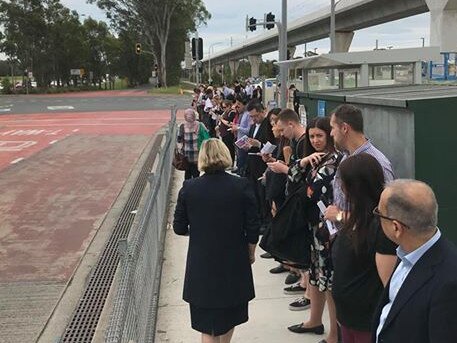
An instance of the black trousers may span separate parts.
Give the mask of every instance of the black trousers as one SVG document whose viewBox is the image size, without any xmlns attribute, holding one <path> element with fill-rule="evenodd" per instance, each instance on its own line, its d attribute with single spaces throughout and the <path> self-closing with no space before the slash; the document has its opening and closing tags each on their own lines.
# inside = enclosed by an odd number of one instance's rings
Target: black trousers
<svg viewBox="0 0 457 343">
<path fill-rule="evenodd" d="M 198 167 L 197 163 L 190 163 L 189 161 L 188 167 L 185 171 L 185 177 L 186 181 L 188 179 L 199 177 L 200 173 L 198 169 Z"/>
<path fill-rule="evenodd" d="M 227 147 L 229 151 L 233 162 L 235 161 L 235 152 L 234 137 L 232 133 L 227 133 L 226 135 L 222 137 L 222 140 L 223 142 Z"/>
</svg>

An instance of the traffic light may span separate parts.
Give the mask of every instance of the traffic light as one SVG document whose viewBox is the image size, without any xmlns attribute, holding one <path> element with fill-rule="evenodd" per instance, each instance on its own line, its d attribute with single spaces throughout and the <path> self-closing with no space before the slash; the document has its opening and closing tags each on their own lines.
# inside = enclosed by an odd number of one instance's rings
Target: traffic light
<svg viewBox="0 0 457 343">
<path fill-rule="evenodd" d="M 287 50 L 286 53 L 287 51 L 286 58 L 288 60 L 292 59 L 291 58 L 290 50 L 288 48 Z"/>
<path fill-rule="evenodd" d="M 273 23 L 275 20 L 275 15 L 270 12 L 266 15 L 266 23 L 267 21 L 266 28 L 269 30 L 273 28 L 274 28 L 275 24 Z"/>
<path fill-rule="evenodd" d="M 256 30 L 256 24 L 257 20 L 253 17 L 252 16 L 249 20 L 249 26 L 248 24 L 249 29 L 251 32 Z"/>
<path fill-rule="evenodd" d="M 140 55 L 142 50 L 142 48 L 141 43 L 136 43 L 135 49 L 135 53 L 138 55 Z"/>
<path fill-rule="evenodd" d="M 202 60 L 203 58 L 203 40 L 202 38 L 198 38 L 198 60 Z M 197 58 L 197 51 L 196 53 L 197 48 L 196 39 L 194 38 L 192 38 L 192 57 L 195 61 Z"/>
</svg>

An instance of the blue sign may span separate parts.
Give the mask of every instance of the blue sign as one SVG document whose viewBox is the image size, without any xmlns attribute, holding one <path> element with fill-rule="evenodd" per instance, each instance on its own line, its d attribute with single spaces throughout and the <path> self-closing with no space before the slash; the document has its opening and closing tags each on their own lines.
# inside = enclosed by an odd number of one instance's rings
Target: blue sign
<svg viewBox="0 0 457 343">
<path fill-rule="evenodd" d="M 273 87 L 273 82 L 271 81 L 266 81 L 266 87 L 271 88 L 269 87 Z"/>
<path fill-rule="evenodd" d="M 319 117 L 325 117 L 326 111 L 326 101 L 322 100 L 318 100 L 317 109 L 317 113 Z"/>
</svg>

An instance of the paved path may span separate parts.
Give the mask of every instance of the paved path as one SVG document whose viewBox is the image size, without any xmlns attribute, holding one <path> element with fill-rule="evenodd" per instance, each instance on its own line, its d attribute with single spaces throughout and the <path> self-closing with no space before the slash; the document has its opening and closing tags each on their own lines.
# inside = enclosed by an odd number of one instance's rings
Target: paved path
<svg viewBox="0 0 457 343">
<path fill-rule="evenodd" d="M 270 274 L 268 270 L 278 264 L 273 261 L 260 258 L 259 256 L 263 251 L 258 247 L 256 261 L 253 268 L 256 292 L 256 297 L 250 304 L 250 321 L 236 328 L 232 343 L 280 343 L 284 342 L 291 343 L 316 343 L 326 337 L 313 334 L 295 334 L 288 331 L 287 326 L 299 323 L 309 316 L 309 310 L 294 312 L 288 310 L 288 304 L 294 300 L 295 296 L 287 296 L 283 294 L 285 274 L 275 275 Z M 188 238 L 175 235 L 172 230 L 170 216 L 167 234 L 162 278 L 161 283 L 158 320 L 156 330 L 156 343 L 192 343 L 199 342 L 200 334 L 191 329 L 188 304 L 182 300 L 182 290 L 187 250 Z M 175 172 L 174 187 L 170 209 L 173 214 L 176 195 L 182 183 L 183 177 L 183 172 Z M 328 326 L 327 313 L 324 312 L 324 325 Z"/>
</svg>

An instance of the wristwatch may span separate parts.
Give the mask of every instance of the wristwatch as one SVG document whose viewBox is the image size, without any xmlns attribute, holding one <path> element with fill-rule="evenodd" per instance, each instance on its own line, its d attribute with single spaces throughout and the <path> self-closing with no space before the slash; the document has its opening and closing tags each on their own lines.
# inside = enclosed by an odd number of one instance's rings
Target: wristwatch
<svg viewBox="0 0 457 343">
<path fill-rule="evenodd" d="M 343 211 L 340 210 L 337 214 L 336 217 L 336 221 L 340 223 L 343 221 Z"/>
</svg>

